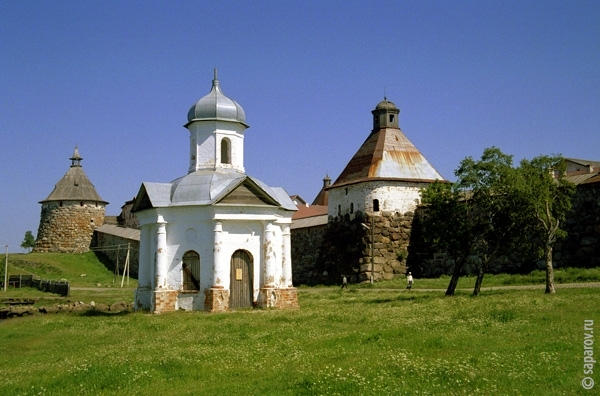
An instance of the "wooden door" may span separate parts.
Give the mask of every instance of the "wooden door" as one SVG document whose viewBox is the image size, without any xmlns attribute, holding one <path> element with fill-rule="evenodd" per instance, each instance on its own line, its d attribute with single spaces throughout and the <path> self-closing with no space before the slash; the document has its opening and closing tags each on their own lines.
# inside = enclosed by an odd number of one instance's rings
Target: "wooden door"
<svg viewBox="0 0 600 396">
<path fill-rule="evenodd" d="M 247 251 L 241 250 L 237 250 L 232 256 L 231 260 L 230 293 L 230 309 L 245 307 L 251 307 L 253 300 L 253 266 L 252 257 Z"/>
<path fill-rule="evenodd" d="M 200 290 L 200 257 L 198 253 L 194 251 L 188 251 L 183 255 L 182 260 L 182 265 L 183 291 L 189 291 L 193 290 L 196 291 Z"/>
</svg>

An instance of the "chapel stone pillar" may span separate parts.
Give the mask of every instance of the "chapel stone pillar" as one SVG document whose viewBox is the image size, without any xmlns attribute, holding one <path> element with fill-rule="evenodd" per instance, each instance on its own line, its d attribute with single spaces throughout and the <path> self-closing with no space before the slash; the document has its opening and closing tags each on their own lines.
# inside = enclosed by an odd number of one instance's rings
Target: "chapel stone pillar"
<svg viewBox="0 0 600 396">
<path fill-rule="evenodd" d="M 276 291 L 276 297 L 271 306 L 281 309 L 291 309 L 299 307 L 298 300 L 297 289 L 293 287 L 292 278 L 291 247 L 291 239 L 290 228 L 287 224 L 282 227 L 282 253 L 281 267 L 282 269 L 280 286 Z"/>
<path fill-rule="evenodd" d="M 159 215 L 156 223 L 158 224 L 157 235 L 156 264 L 156 281 L 155 290 L 161 289 L 165 289 L 167 285 L 166 282 L 166 275 L 168 263 L 167 260 L 167 246 L 166 223 L 161 215 Z"/>
<path fill-rule="evenodd" d="M 213 287 L 225 287 L 226 272 L 228 268 L 227 261 L 225 255 L 223 251 L 224 238 L 222 224 L 223 223 L 217 222 L 214 228 L 214 239 L 213 258 L 214 262 L 213 273 Z"/>
<path fill-rule="evenodd" d="M 213 264 L 213 279 L 211 288 L 205 289 L 205 299 L 204 306 L 205 310 L 212 312 L 220 312 L 228 310 L 229 304 L 229 285 L 225 285 L 226 279 L 229 279 L 228 273 L 229 269 L 229 261 L 223 250 L 224 246 L 224 236 L 222 223 L 216 222 L 214 229 Z"/>
<path fill-rule="evenodd" d="M 169 289 L 167 277 L 169 264 L 168 258 L 166 222 L 162 216 L 159 214 L 156 223 L 158 227 L 157 232 L 156 259 L 156 284 L 154 289 L 153 310 L 154 313 L 162 313 L 176 310 L 177 298 L 178 291 Z"/>
<path fill-rule="evenodd" d="M 274 228 L 275 226 L 271 223 L 267 223 L 264 233 L 264 243 L 263 247 L 264 251 L 264 287 L 275 287 L 276 260 L 275 247 L 275 232 Z"/>
<path fill-rule="evenodd" d="M 278 299 L 279 293 L 275 283 L 277 268 L 275 245 L 276 241 L 275 234 L 275 226 L 270 222 L 265 225 L 264 234 L 263 245 L 262 286 L 259 292 L 257 303 L 259 307 L 267 308 L 276 307 Z"/>
<path fill-rule="evenodd" d="M 290 229 L 289 225 L 284 225 L 283 229 L 282 238 L 282 272 L 281 287 L 292 287 L 292 273 L 291 250 L 291 236 Z"/>
</svg>

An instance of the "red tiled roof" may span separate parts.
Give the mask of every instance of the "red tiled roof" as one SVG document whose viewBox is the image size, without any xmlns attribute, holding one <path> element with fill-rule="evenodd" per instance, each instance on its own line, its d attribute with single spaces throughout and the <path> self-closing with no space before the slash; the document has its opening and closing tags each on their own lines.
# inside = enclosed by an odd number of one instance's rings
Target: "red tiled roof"
<svg viewBox="0 0 600 396">
<path fill-rule="evenodd" d="M 327 215 L 328 213 L 328 207 L 321 205 L 312 205 L 310 206 L 299 206 L 297 211 L 295 213 L 292 218 L 294 220 L 303 218 L 307 218 L 316 216 Z"/>
</svg>

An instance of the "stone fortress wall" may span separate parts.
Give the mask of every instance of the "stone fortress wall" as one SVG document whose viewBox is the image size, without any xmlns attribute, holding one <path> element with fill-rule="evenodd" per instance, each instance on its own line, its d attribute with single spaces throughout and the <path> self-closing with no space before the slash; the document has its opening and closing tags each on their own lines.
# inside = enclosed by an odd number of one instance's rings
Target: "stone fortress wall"
<svg viewBox="0 0 600 396">
<path fill-rule="evenodd" d="M 81 253 L 89 251 L 94 229 L 104 223 L 105 211 L 105 205 L 94 202 L 72 201 L 62 201 L 60 202 L 47 202 L 42 205 L 40 223 L 37 236 L 36 244 L 33 250 L 35 252 L 50 252 Z"/>
<path fill-rule="evenodd" d="M 369 280 L 371 269 L 371 232 L 362 225 L 371 226 L 371 217 L 358 213 L 355 219 L 350 220 L 349 216 L 332 219 L 325 226 L 292 230 L 292 255 L 294 285 L 341 284 L 342 275 L 348 276 L 349 282 L 364 282 Z M 419 276 L 437 276 L 451 273 L 452 265 L 443 254 L 431 250 L 422 240 L 421 231 L 413 213 L 409 212 L 403 214 L 382 211 L 381 216 L 374 216 L 374 281 L 404 276 L 408 270 Z M 555 268 L 575 267 L 588 268 L 600 266 L 600 183 L 580 184 L 572 201 L 572 208 L 563 226 L 569 235 L 555 244 L 553 262 Z M 509 272 L 515 273 L 537 269 L 543 269 L 542 262 L 523 262 L 522 258 L 514 254 L 503 255 L 495 264 L 490 266 L 490 273 Z"/>
</svg>

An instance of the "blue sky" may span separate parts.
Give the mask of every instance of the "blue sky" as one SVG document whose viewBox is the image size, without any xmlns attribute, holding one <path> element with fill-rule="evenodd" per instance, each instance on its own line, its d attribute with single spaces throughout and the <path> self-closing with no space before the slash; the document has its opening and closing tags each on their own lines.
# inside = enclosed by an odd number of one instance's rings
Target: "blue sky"
<svg viewBox="0 0 600 396">
<path fill-rule="evenodd" d="M 245 135 L 245 172 L 272 186 L 279 186 L 312 202 L 326 174 L 335 179 L 371 131 L 371 111 L 385 95 L 400 108 L 400 128 L 444 177 L 452 180 L 454 170 L 465 156 L 479 157 L 485 148 L 495 145 L 518 160 L 556 152 L 568 157 L 600 161 L 600 1 L 203 1 L 0 1 L 0 132 L 2 139 L 0 214 L 0 243 L 16 253 L 27 229 L 37 234 L 41 204 L 68 168 L 75 144 L 79 146 L 84 169 L 104 200 L 110 201 L 106 214 L 117 215 L 122 204 L 136 194 L 142 181 L 167 182 L 188 173 L 188 133 L 184 127 L 189 106 L 209 92 L 214 68 L 218 68 L 222 91 L 244 107 L 250 128 Z"/>
</svg>

